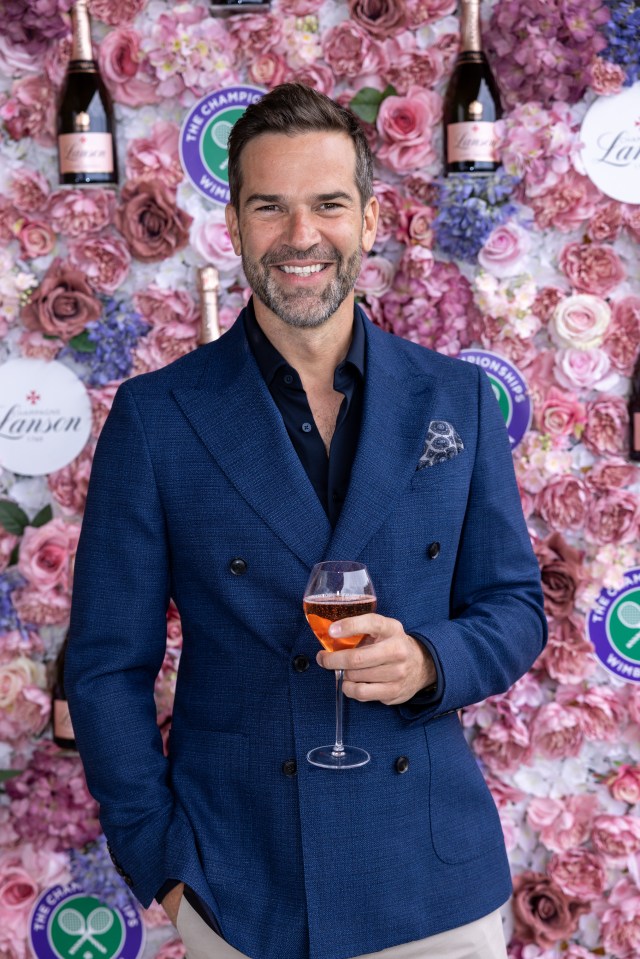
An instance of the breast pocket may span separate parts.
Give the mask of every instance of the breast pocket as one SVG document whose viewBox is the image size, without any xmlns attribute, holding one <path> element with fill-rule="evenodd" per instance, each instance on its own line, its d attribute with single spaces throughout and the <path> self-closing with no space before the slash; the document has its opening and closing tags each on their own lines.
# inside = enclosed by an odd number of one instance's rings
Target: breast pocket
<svg viewBox="0 0 640 959">
<path fill-rule="evenodd" d="M 476 760 L 465 739 L 461 724 L 455 713 L 424 725 L 430 764 L 430 793 L 429 797 L 432 839 L 434 849 L 439 859 L 448 864 L 460 863 L 478 858 L 503 842 L 502 830 L 496 806 Z"/>
</svg>

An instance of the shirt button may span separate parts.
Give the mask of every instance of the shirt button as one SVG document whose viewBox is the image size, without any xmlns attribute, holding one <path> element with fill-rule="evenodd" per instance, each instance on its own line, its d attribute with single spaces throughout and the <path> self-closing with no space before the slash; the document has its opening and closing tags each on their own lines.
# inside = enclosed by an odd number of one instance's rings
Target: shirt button
<svg viewBox="0 0 640 959">
<path fill-rule="evenodd" d="M 290 385 L 293 381 L 293 376 L 290 374 L 285 374 L 283 378 L 285 383 L 285 384 Z"/>
<path fill-rule="evenodd" d="M 312 429 L 312 425 L 310 423 L 306 422 L 302 424 L 302 429 L 305 433 L 309 433 Z"/>
<path fill-rule="evenodd" d="M 297 771 L 297 762 L 293 759 L 288 759 L 282 763 L 282 771 L 285 776 L 292 777 L 296 775 Z"/>
<path fill-rule="evenodd" d="M 239 557 L 235 557 L 229 564 L 229 569 L 233 575 L 238 576 L 244 575 L 248 569 L 247 564 L 245 560 Z"/>
<path fill-rule="evenodd" d="M 296 655 L 293 660 L 293 666 L 295 671 L 299 673 L 305 672 L 309 667 L 310 663 L 308 657 L 305 655 Z"/>
<path fill-rule="evenodd" d="M 439 542 L 434 541 L 428 546 L 427 553 L 430 559 L 434 559 L 437 558 L 440 552 L 440 546 Z"/>
<path fill-rule="evenodd" d="M 396 771 L 401 774 L 405 773 L 409 768 L 409 759 L 405 756 L 401 756 L 396 759 L 395 767 Z"/>
</svg>

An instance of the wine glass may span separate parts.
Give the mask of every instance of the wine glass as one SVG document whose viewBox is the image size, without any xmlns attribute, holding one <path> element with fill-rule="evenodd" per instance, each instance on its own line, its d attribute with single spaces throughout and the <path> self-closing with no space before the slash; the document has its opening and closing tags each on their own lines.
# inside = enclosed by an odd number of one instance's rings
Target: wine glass
<svg viewBox="0 0 640 959">
<path fill-rule="evenodd" d="M 305 590 L 303 601 L 303 609 L 309 625 L 324 648 L 331 652 L 356 647 L 364 637 L 365 633 L 335 638 L 329 635 L 329 627 L 334 621 L 376 611 L 376 598 L 372 582 L 366 566 L 362 563 L 346 561 L 327 561 L 314 566 Z M 368 752 L 357 747 L 344 745 L 342 740 L 343 694 L 343 670 L 336 670 L 336 744 L 313 748 L 306 756 L 311 764 L 325 768 L 338 769 L 354 768 L 366 764 L 370 759 Z"/>
</svg>

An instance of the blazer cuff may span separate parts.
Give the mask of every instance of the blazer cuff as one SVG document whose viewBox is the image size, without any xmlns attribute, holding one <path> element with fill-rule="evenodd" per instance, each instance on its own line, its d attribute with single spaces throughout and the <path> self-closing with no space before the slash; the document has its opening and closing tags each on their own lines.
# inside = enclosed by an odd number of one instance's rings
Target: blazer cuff
<svg viewBox="0 0 640 959">
<path fill-rule="evenodd" d="M 163 884 L 158 891 L 155 897 L 156 901 L 160 904 L 166 895 L 175 887 L 180 884 L 181 880 L 173 879 L 167 879 Z"/>
<path fill-rule="evenodd" d="M 419 691 L 410 699 L 398 707 L 401 714 L 408 719 L 413 719 L 440 703 L 444 692 L 444 676 L 439 658 L 434 646 L 429 639 L 419 633 L 410 632 L 406 633 L 426 647 L 433 661 L 436 672 L 436 679 L 435 683 Z"/>
</svg>

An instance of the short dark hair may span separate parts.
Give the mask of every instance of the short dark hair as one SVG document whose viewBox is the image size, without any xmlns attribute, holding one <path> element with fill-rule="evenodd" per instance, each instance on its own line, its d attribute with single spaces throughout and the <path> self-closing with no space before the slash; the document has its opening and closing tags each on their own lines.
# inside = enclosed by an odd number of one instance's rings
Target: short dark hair
<svg viewBox="0 0 640 959">
<path fill-rule="evenodd" d="M 233 127 L 228 141 L 228 169 L 231 204 L 238 210 L 242 184 L 241 155 L 244 148 L 250 140 L 267 133 L 279 133 L 291 136 L 301 133 L 317 131 L 333 131 L 346 133 L 353 142 L 356 156 L 355 177 L 363 208 L 373 194 L 373 160 L 370 148 L 363 129 L 355 115 L 323 94 L 301 83 L 285 83 L 275 87 L 257 102 L 249 106 Z"/>
</svg>

